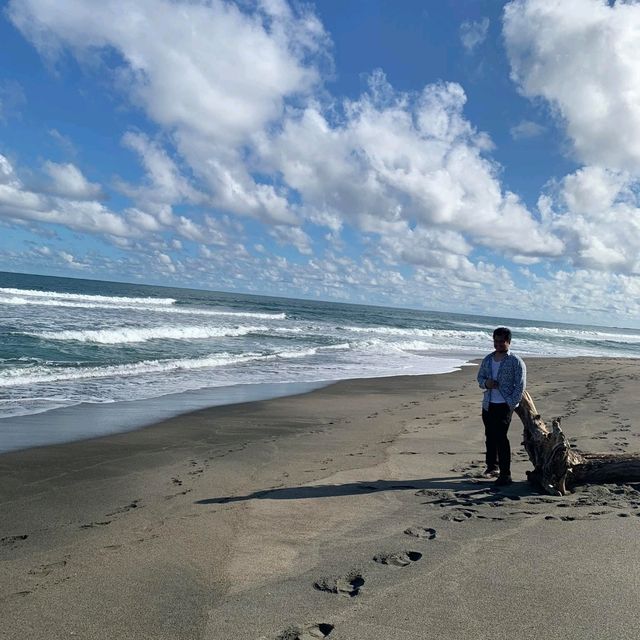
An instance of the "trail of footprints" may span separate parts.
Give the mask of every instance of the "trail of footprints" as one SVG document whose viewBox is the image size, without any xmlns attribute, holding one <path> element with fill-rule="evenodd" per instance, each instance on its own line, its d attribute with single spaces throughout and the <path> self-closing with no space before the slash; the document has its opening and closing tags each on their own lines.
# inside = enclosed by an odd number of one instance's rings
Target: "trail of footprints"
<svg viewBox="0 0 640 640">
<path fill-rule="evenodd" d="M 496 521 L 506 521 L 538 516 L 548 520 L 568 521 L 601 519 L 605 517 L 640 517 L 640 483 L 589 485 L 575 487 L 572 494 L 560 497 L 555 497 L 544 495 L 531 495 L 528 490 L 517 484 L 506 490 L 492 487 L 486 488 L 473 488 L 455 491 L 450 489 L 421 489 L 414 494 L 428 499 L 422 504 L 443 508 L 443 513 L 439 516 L 442 520 L 461 523 L 472 519 Z"/>
<path fill-rule="evenodd" d="M 344 575 L 322 576 L 313 583 L 313 587 L 317 590 L 331 594 L 336 594 L 349 598 L 353 598 L 359 595 L 365 583 L 364 572 L 358 568 L 354 568 Z M 274 638 L 276 640 L 311 640 L 328 637 L 334 629 L 334 625 L 327 623 L 322 623 L 303 627 L 293 626 L 286 629 Z M 410 550 L 400 550 L 402 551 L 382 552 L 373 556 L 372 561 L 380 565 L 401 569 L 418 561 L 424 556 L 421 552 Z M 435 529 L 422 526 L 412 526 L 404 529 L 404 534 L 418 540 L 427 541 L 435 539 L 437 534 Z"/>
<path fill-rule="evenodd" d="M 60 576 L 70 560 L 70 556 L 65 556 L 62 560 L 40 565 L 29 570 L 28 575 L 33 578 L 44 579 L 44 581 L 33 584 L 30 588 L 15 592 L 14 596 L 26 596 L 38 590 L 70 579 L 70 575 Z M 83 530 L 97 529 L 109 526 L 115 520 L 130 512 L 143 508 L 144 505 L 140 499 L 134 499 L 129 502 L 120 506 L 105 514 L 104 519 L 81 523 L 67 523 Z M 189 467 L 186 475 L 189 480 L 194 481 L 204 472 L 209 465 L 209 457 L 200 462 L 195 459 L 189 460 Z M 0 538 L 0 548 L 15 548 L 22 544 L 29 538 L 29 534 L 10 535 Z M 144 542 L 156 538 L 157 534 L 146 534 L 132 541 L 132 543 Z M 179 476 L 171 477 L 171 485 L 178 488 L 183 488 L 183 481 Z M 176 493 L 164 496 L 166 500 L 191 492 L 192 488 L 186 488 Z M 112 544 L 102 547 L 106 550 L 113 550 L 121 548 L 123 544 Z M 301 637 L 305 638 L 326 637 L 321 636 L 306 635 Z"/>
<path fill-rule="evenodd" d="M 505 522 L 535 517 L 547 522 L 569 523 L 575 521 L 619 517 L 640 517 L 640 483 L 593 485 L 575 487 L 573 493 L 562 497 L 533 494 L 525 484 L 517 483 L 507 488 L 498 488 L 488 483 L 482 483 L 473 476 L 459 489 L 426 488 L 415 491 L 414 495 L 425 499 L 422 504 L 433 510 L 428 517 L 438 516 L 448 522 L 463 523 L 471 520 Z M 365 571 L 361 568 L 355 568 L 345 574 L 321 577 L 312 584 L 314 588 L 325 593 L 342 596 L 349 599 L 358 597 L 362 593 L 365 583 Z M 378 565 L 394 570 L 402 570 L 424 558 L 422 552 L 412 549 L 403 549 L 377 553 L 371 560 Z M 309 640 L 328 637 L 334 629 L 333 624 L 324 623 L 301 627 L 289 627 L 273 640 Z M 405 529 L 403 533 L 418 542 L 436 539 L 436 529 L 423 526 L 412 526 Z M 474 472 L 480 461 L 473 461 L 463 469 Z"/>
</svg>

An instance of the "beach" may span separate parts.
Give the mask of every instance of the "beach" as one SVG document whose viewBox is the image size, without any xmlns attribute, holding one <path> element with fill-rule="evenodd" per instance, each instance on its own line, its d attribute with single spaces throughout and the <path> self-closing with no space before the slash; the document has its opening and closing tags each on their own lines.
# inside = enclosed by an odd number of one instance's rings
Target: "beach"
<svg viewBox="0 0 640 640">
<path fill-rule="evenodd" d="M 94 439 L 6 453 L 0 456 L 0 621 L 1 639 L 111 638 L 126 639 L 359 639 L 558 638 L 636 638 L 640 617 L 637 606 L 640 595 L 640 487 L 632 484 L 579 487 L 566 497 L 543 496 L 525 482 L 525 471 L 532 468 L 521 445 L 521 424 L 515 415 L 510 430 L 515 484 L 497 491 L 482 477 L 484 445 L 475 364 L 447 374 L 347 380 L 302 395 L 204 409 L 137 430 Z M 557 416 L 572 444 L 582 451 L 629 452 L 640 450 L 637 404 L 640 361 L 628 358 L 529 358 L 527 387 L 546 422 Z"/>
</svg>

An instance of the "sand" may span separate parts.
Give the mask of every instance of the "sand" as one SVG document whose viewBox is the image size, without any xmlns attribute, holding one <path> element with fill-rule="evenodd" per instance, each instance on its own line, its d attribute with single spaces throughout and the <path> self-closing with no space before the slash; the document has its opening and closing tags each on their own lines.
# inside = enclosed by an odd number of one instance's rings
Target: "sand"
<svg viewBox="0 0 640 640">
<path fill-rule="evenodd" d="M 583 486 L 563 498 L 540 495 L 523 480 L 530 465 L 521 446 L 521 424 L 516 416 L 510 430 L 515 485 L 497 491 L 483 477 L 483 436 L 474 365 L 448 375 L 346 381 L 304 395 L 198 411 L 141 430 L 91 440 L 0 455 L 0 637 L 15 639 L 265 639 L 396 640 L 480 638 L 637 638 L 640 619 L 640 485 Z M 562 415 L 564 431 L 581 451 L 639 452 L 638 384 L 640 360 L 582 359 L 529 359 L 529 389 L 545 419 Z"/>
</svg>

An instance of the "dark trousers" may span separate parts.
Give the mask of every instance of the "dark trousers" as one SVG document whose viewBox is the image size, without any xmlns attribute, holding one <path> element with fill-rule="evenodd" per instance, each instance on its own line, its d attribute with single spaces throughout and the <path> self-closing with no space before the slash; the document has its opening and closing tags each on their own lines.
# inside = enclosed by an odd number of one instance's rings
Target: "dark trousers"
<svg viewBox="0 0 640 640">
<path fill-rule="evenodd" d="M 486 447 L 486 463 L 488 468 L 494 468 L 499 465 L 500 475 L 510 475 L 511 454 L 509 441 L 507 435 L 511 420 L 512 411 L 507 403 L 491 403 L 488 410 L 482 410 L 482 419 L 485 427 Z"/>
</svg>

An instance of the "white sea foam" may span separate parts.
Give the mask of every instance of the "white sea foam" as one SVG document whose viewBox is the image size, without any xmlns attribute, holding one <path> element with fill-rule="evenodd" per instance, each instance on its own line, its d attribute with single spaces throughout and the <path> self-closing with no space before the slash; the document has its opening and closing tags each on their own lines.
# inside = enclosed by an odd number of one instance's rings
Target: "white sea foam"
<svg viewBox="0 0 640 640">
<path fill-rule="evenodd" d="M 52 291 L 45 291 L 21 289 L 9 288 L 0 288 L 0 294 L 32 298 L 41 299 L 91 302 L 95 302 L 103 304 L 132 305 L 143 305 L 147 306 L 158 305 L 171 305 L 175 304 L 176 300 L 172 298 L 138 297 L 114 296 L 108 296 L 81 294 L 75 294 Z"/>
<path fill-rule="evenodd" d="M 181 308 L 173 306 L 150 305 L 144 304 L 131 304 L 73 301 L 51 298 L 28 298 L 17 296 L 8 297 L 0 295 L 0 304 L 13 305 L 29 305 L 87 309 L 125 309 L 129 311 L 150 311 L 158 313 L 185 315 L 236 317 L 272 320 L 281 320 L 286 319 L 286 313 L 281 313 L 274 314 L 255 312 L 229 311 L 187 307 Z"/>
<path fill-rule="evenodd" d="M 640 334 L 620 333 L 614 333 L 592 329 L 572 329 L 549 327 L 519 327 L 516 331 L 520 332 L 538 335 L 565 338 L 570 338 L 582 341 L 608 341 L 635 344 L 640 342 Z"/>
<path fill-rule="evenodd" d="M 283 351 L 278 353 L 276 357 L 283 358 L 301 358 L 317 354 L 317 348 L 311 348 L 309 349 L 303 349 L 288 351 Z"/>
<path fill-rule="evenodd" d="M 332 350 L 349 350 L 351 347 L 350 343 L 342 343 L 338 344 L 332 345 L 326 345 L 318 348 L 319 351 Z"/>
<path fill-rule="evenodd" d="M 213 368 L 255 361 L 266 361 L 278 359 L 289 359 L 302 358 L 316 353 L 316 349 L 300 349 L 266 354 L 251 352 L 241 354 L 232 354 L 225 352 L 205 357 L 164 360 L 150 360 L 129 364 L 94 367 L 52 367 L 45 365 L 0 371 L 0 387 L 8 387 L 25 386 L 34 384 L 67 381 L 78 381 L 103 378 L 116 378 L 154 374 L 163 374 L 171 372 Z"/>
<path fill-rule="evenodd" d="M 440 343 L 446 343 L 447 340 L 468 341 L 473 341 L 486 340 L 487 334 L 481 331 L 464 331 L 441 329 L 397 328 L 396 327 L 376 326 L 363 327 L 355 326 L 345 326 L 337 328 L 349 332 L 363 334 L 373 334 L 383 336 L 414 337 L 437 338 Z"/>
<path fill-rule="evenodd" d="M 182 340 L 205 339 L 216 337 L 233 337 L 242 336 L 256 332 L 268 331 L 268 327 L 262 326 L 210 327 L 204 326 L 160 326 L 162 327 L 142 328 L 125 327 L 116 329 L 49 331 L 25 334 L 47 340 L 60 341 L 74 341 L 105 344 L 118 344 L 135 343 L 161 339 L 172 340 Z"/>
<path fill-rule="evenodd" d="M 525 334 L 531 334 L 542 337 L 574 339 L 578 341 L 607 341 L 634 344 L 640 343 L 640 333 L 614 333 L 610 331 L 605 331 L 594 328 L 550 327 L 534 326 L 511 326 L 514 336 L 518 338 L 518 343 L 520 337 Z M 478 323 L 469 323 L 456 321 L 452 323 L 459 326 L 474 327 L 480 330 L 487 330 L 490 335 L 495 327 L 492 325 L 485 325 Z"/>
<path fill-rule="evenodd" d="M 213 368 L 255 360 L 266 359 L 264 355 L 256 353 L 248 353 L 237 355 L 224 352 L 211 356 L 191 359 L 151 360 L 128 364 L 97 367 L 60 367 L 38 366 L 27 369 L 13 369 L 0 372 L 0 387 L 8 387 L 35 384 L 46 382 L 53 382 L 129 376 L 139 376 L 145 374 L 165 373 L 174 371 Z"/>
</svg>

